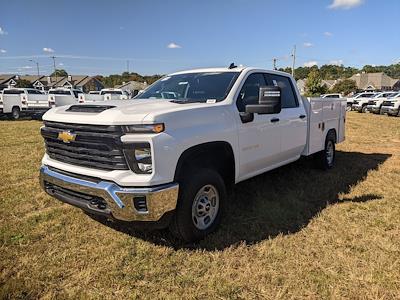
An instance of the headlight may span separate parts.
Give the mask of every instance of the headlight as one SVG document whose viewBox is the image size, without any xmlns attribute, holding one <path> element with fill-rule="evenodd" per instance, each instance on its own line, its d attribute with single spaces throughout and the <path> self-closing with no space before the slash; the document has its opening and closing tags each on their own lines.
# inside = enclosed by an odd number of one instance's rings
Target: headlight
<svg viewBox="0 0 400 300">
<path fill-rule="evenodd" d="M 124 153 L 131 170 L 138 174 L 151 174 L 153 170 L 151 148 L 149 143 L 136 143 L 134 144 L 129 144 L 125 150 L 124 148 Z"/>
<path fill-rule="evenodd" d="M 123 126 L 123 129 L 125 133 L 160 133 L 164 131 L 165 129 L 165 127 L 163 123 L 157 123 L 159 124 L 140 125 L 127 125 Z"/>
</svg>

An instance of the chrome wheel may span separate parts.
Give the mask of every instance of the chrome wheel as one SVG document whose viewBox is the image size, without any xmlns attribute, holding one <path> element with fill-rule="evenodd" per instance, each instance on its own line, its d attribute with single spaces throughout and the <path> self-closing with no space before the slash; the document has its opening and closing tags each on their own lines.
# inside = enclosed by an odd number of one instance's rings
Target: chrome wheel
<svg viewBox="0 0 400 300">
<path fill-rule="evenodd" d="M 197 193 L 193 202 L 192 209 L 192 220 L 195 227 L 200 230 L 204 230 L 211 226 L 215 219 L 218 214 L 219 206 L 219 195 L 217 190 L 214 186 L 209 184 L 202 187 Z"/>
<path fill-rule="evenodd" d="M 332 165 L 333 164 L 334 156 L 334 145 L 332 141 L 330 139 L 327 143 L 326 150 L 326 157 L 328 165 Z"/>
</svg>

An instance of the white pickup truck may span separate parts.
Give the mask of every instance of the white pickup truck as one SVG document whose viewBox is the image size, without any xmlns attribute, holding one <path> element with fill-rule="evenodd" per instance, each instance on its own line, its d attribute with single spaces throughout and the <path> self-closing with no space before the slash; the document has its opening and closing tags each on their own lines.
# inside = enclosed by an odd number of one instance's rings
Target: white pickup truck
<svg viewBox="0 0 400 300">
<path fill-rule="evenodd" d="M 125 100 L 129 98 L 127 93 L 120 89 L 107 88 L 109 89 L 103 89 L 99 92 L 97 93 L 93 93 L 85 94 L 83 93 L 79 95 L 79 103 L 91 103 L 104 101 L 113 100 Z"/>
<path fill-rule="evenodd" d="M 363 92 L 353 95 L 353 97 L 347 98 L 348 111 L 353 110 L 355 110 L 355 106 L 352 105 L 357 105 L 362 99 L 364 102 L 363 98 L 368 98 L 368 102 L 370 97 L 371 98 L 375 96 L 377 94 L 374 92 Z"/>
<path fill-rule="evenodd" d="M 381 113 L 384 114 L 386 114 L 390 116 L 400 116 L 400 93 L 394 96 L 395 97 L 390 98 L 383 102 L 381 109 Z"/>
<path fill-rule="evenodd" d="M 36 116 L 40 115 L 50 108 L 48 103 L 46 94 L 38 90 L 31 88 L 6 88 L 1 92 L 0 97 L 0 107 L 1 113 L 6 115 L 10 117 L 15 120 L 20 118 L 21 115 L 25 115 Z"/>
<path fill-rule="evenodd" d="M 50 89 L 48 95 L 48 100 L 50 107 L 55 107 L 74 104 L 79 102 L 79 95 L 83 93 L 82 91 L 77 89 L 61 88 L 56 88 L 54 89 Z"/>
<path fill-rule="evenodd" d="M 149 226 L 169 227 L 176 236 L 187 241 L 199 240 L 217 228 L 225 205 L 229 205 L 227 191 L 234 184 L 297 160 L 303 156 L 314 155 L 322 168 L 327 169 L 333 167 L 335 160 L 335 144 L 345 140 L 346 101 L 339 99 L 310 99 L 302 98 L 292 77 L 286 73 L 246 67 L 231 67 L 183 71 L 166 76 L 149 87 L 134 101 L 109 101 L 97 104 L 81 104 L 51 109 L 45 115 L 41 133 L 45 141 L 46 150 L 40 171 L 41 185 L 47 193 L 62 201 L 78 207 L 92 214 L 98 214 L 118 220 L 145 223 Z"/>
<path fill-rule="evenodd" d="M 374 98 L 368 101 L 367 108 L 368 111 L 375 114 L 383 114 L 383 112 L 381 110 L 382 106 L 385 101 L 391 100 L 391 98 L 397 98 L 400 94 L 399 92 L 388 92 L 390 93 L 386 93 L 382 96 Z"/>
</svg>

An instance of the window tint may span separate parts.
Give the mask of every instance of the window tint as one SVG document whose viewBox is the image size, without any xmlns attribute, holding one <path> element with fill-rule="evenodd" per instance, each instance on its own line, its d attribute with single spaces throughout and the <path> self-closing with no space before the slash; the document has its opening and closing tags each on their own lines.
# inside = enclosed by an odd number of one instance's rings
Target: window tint
<svg viewBox="0 0 400 300">
<path fill-rule="evenodd" d="M 268 74 L 268 77 L 274 86 L 279 86 L 281 89 L 281 94 L 282 108 L 289 108 L 298 107 L 298 105 L 296 97 L 289 79 L 288 77 L 272 74 Z"/>
<path fill-rule="evenodd" d="M 237 101 L 237 107 L 240 113 L 241 112 L 245 112 L 245 106 L 251 104 L 257 104 L 259 99 L 259 90 L 260 86 L 265 86 L 267 85 L 264 77 L 263 74 L 259 73 L 253 73 L 247 78 L 239 94 Z"/>
<path fill-rule="evenodd" d="M 64 95 L 71 95 L 70 91 L 68 90 L 52 90 L 54 91 L 50 91 L 49 94 Z"/>
<path fill-rule="evenodd" d="M 122 95 L 122 91 L 117 91 L 109 90 L 107 91 L 103 91 L 102 90 L 101 95 L 107 94 L 116 95 Z"/>
<path fill-rule="evenodd" d="M 41 94 L 43 93 L 37 90 L 28 90 L 28 94 Z"/>
<path fill-rule="evenodd" d="M 15 94 L 13 95 L 18 94 L 22 94 L 25 92 L 22 90 L 5 90 L 4 89 L 3 94 L 7 94 L 11 95 Z"/>
</svg>

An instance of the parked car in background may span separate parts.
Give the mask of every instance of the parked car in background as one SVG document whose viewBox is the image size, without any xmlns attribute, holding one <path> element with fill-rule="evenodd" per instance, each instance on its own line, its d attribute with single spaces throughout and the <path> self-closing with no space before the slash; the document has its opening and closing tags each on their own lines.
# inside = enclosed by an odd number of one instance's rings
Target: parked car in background
<svg viewBox="0 0 400 300">
<path fill-rule="evenodd" d="M 194 241 L 202 238 L 217 228 L 226 207 L 230 205 L 227 192 L 234 184 L 297 160 L 302 156 L 314 156 L 322 169 L 331 169 L 335 162 L 335 144 L 345 140 L 346 101 L 339 99 L 309 99 L 301 97 L 294 78 L 283 72 L 241 67 L 192 70 L 175 73 L 164 77 L 148 88 L 133 101 L 106 101 L 97 105 L 80 104 L 52 109 L 45 114 L 41 133 L 47 146 L 40 171 L 41 186 L 51 196 L 91 213 L 123 221 L 142 222 L 145 226 L 170 227 L 172 233 L 186 241 Z"/>
<path fill-rule="evenodd" d="M 381 108 L 381 112 L 382 114 L 386 114 L 390 116 L 400 116 L 400 94 L 397 94 L 397 95 L 391 98 L 384 101 Z"/>
<path fill-rule="evenodd" d="M 372 92 L 361 92 L 363 93 L 358 93 L 353 95 L 353 97 L 347 98 L 347 110 L 354 110 L 353 106 L 354 104 L 358 104 L 358 101 L 363 98 L 369 98 L 373 97 L 376 93 Z"/>
<path fill-rule="evenodd" d="M 339 93 L 332 93 L 330 94 L 325 94 L 321 95 L 321 98 L 343 98 L 341 94 Z"/>
<path fill-rule="evenodd" d="M 105 88 L 107 89 L 103 89 L 100 91 L 92 91 L 87 94 L 83 93 L 79 95 L 79 103 L 87 103 L 100 102 L 110 100 L 124 100 L 129 99 L 129 97 L 128 93 L 119 89 Z"/>
<path fill-rule="evenodd" d="M 14 119 L 19 119 L 21 115 L 39 116 L 49 109 L 49 104 L 47 100 L 47 95 L 43 92 L 39 90 L 31 88 L 5 88 L 1 93 L 0 102 L 0 106 L 2 110 L 2 113 Z"/>
<path fill-rule="evenodd" d="M 78 103 L 78 101 L 79 95 L 83 93 L 81 90 L 75 89 L 61 88 L 57 88 L 55 89 L 50 89 L 49 92 L 48 96 L 48 100 L 50 107 L 57 106 L 55 107 Z"/>
<path fill-rule="evenodd" d="M 381 113 L 381 109 L 383 102 L 389 100 L 393 97 L 397 97 L 400 93 L 398 92 L 391 92 L 387 93 L 382 94 L 384 95 L 378 96 L 368 101 L 367 108 L 368 111 L 376 114 L 380 114 Z"/>
</svg>

